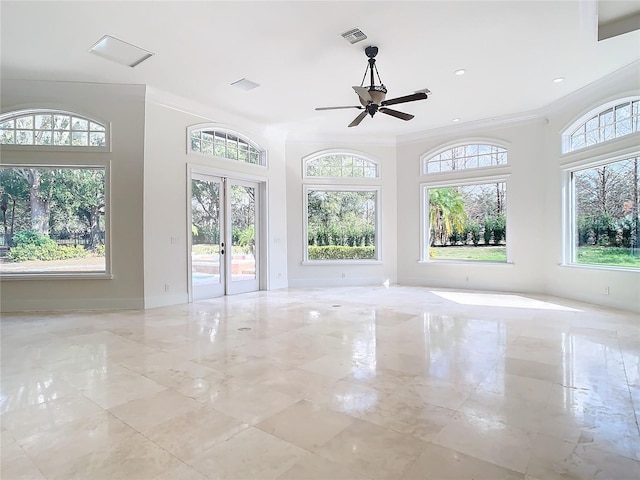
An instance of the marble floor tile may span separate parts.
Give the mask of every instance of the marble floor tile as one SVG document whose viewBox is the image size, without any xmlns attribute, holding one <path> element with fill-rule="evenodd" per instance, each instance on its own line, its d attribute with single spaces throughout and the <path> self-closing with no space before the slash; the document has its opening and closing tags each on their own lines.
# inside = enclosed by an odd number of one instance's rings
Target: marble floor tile
<svg viewBox="0 0 640 480">
<path fill-rule="evenodd" d="M 293 368 L 279 374 L 272 375 L 262 380 L 259 384 L 284 394 L 297 398 L 310 399 L 321 392 L 331 388 L 335 382 L 330 378 L 323 375 L 303 370 L 297 368 Z"/>
<path fill-rule="evenodd" d="M 299 461 L 288 470 L 278 477 L 277 480 L 371 480 L 371 477 L 365 476 L 364 474 L 358 473 L 344 466 L 313 454 L 305 454 Z"/>
<path fill-rule="evenodd" d="M 180 393 L 173 390 L 164 390 L 157 393 L 136 399 L 109 409 L 111 413 L 138 431 L 145 431 L 154 426 L 168 421 L 183 414 L 201 407 L 201 403 Z"/>
<path fill-rule="evenodd" d="M 106 479 L 131 478 L 140 479 L 152 479 L 157 476 L 180 465 L 181 461 L 139 433 L 135 433 L 116 442 L 112 442 L 106 447 L 98 449 L 79 457 L 72 458 L 58 469 L 47 471 L 47 478 L 63 480 Z"/>
<path fill-rule="evenodd" d="M 429 444 L 418 459 L 406 470 L 401 478 L 403 480 L 458 480 L 463 479 L 486 480 L 524 480 L 524 474 L 479 459 L 439 445 Z"/>
<path fill-rule="evenodd" d="M 304 449 L 311 451 L 318 448 L 337 435 L 354 422 L 355 418 L 303 400 L 257 424 L 256 428 Z"/>
<path fill-rule="evenodd" d="M 146 310 L 2 314 L 0 345 L 0 477 L 10 479 L 68 479 L 195 480 L 225 478 L 297 480 L 456 479 L 503 480 L 640 479 L 640 322 L 637 315 L 552 297 L 405 287 L 372 286 L 332 288 L 295 288 L 233 296 Z"/>
<path fill-rule="evenodd" d="M 111 376 L 105 381 L 89 382 L 86 386 L 79 389 L 85 396 L 105 409 L 111 408 L 167 389 L 167 387 L 152 380 L 144 376 L 131 372 L 122 372 Z"/>
<path fill-rule="evenodd" d="M 509 426 L 496 420 L 483 418 L 472 415 L 465 415 L 457 418 L 446 425 L 432 442 L 438 445 L 449 448 L 520 473 L 525 473 L 530 458 L 531 442 L 531 436 L 526 431 Z"/>
<path fill-rule="evenodd" d="M 0 413 L 4 413 L 26 407 L 56 400 L 69 395 L 77 395 L 79 391 L 65 381 L 59 376 L 38 368 L 39 369 L 27 370 L 21 375 L 17 373 L 12 375 L 2 376 L 2 388 L 0 391 Z"/>
<path fill-rule="evenodd" d="M 546 437 L 536 439 L 537 446 L 533 450 L 532 457 L 527 467 L 527 475 L 537 478 L 552 480 L 563 480 L 568 478 L 585 479 L 601 479 L 634 480 L 640 477 L 640 462 L 630 458 L 603 451 L 592 445 L 573 444 L 566 442 L 559 442 Z M 545 447 L 539 447 L 540 442 Z"/>
<path fill-rule="evenodd" d="M 20 445 L 47 478 L 58 478 L 61 472 L 69 472 L 68 468 L 73 462 L 93 453 L 108 451 L 112 446 L 137 435 L 136 431 L 108 412 L 104 411 L 86 418 L 55 427 L 20 441 Z"/>
<path fill-rule="evenodd" d="M 219 443 L 227 440 L 249 426 L 236 419 L 216 410 L 210 406 L 202 406 L 157 425 L 142 430 L 143 434 L 167 451 L 185 462 L 190 460 Z"/>
<path fill-rule="evenodd" d="M 20 409 L 12 410 L 0 416 L 0 424 L 13 438 L 19 441 L 26 438 L 48 430 L 103 411 L 101 407 L 80 394 L 72 394 L 45 402 L 26 406 Z"/>
<path fill-rule="evenodd" d="M 314 450 L 317 455 L 343 465 L 357 472 L 361 472 L 374 479 L 380 479 L 399 478 L 407 467 L 417 459 L 428 444 L 428 443 L 410 436 L 393 431 L 365 421 L 357 420 L 322 446 Z"/>
<path fill-rule="evenodd" d="M 172 469 L 168 469 L 158 476 L 152 477 L 155 480 L 207 480 L 207 477 L 190 466 L 184 463 L 180 463 L 177 467 Z"/>
<path fill-rule="evenodd" d="M 302 398 L 296 397 L 285 394 L 264 385 L 254 385 L 248 384 L 248 385 L 223 392 L 214 400 L 210 402 L 213 407 L 220 411 L 236 418 L 246 423 L 253 425 L 279 412 L 292 405 Z"/>
<path fill-rule="evenodd" d="M 3 442 L 0 451 L 0 478 L 15 480 L 42 480 L 46 478 L 24 451 L 13 440 Z"/>
<path fill-rule="evenodd" d="M 236 480 L 251 480 L 255 479 L 268 480 L 275 479 L 294 466 L 307 452 L 289 443 L 272 436 L 255 428 L 249 428 L 239 433 L 227 441 L 219 444 L 201 454 L 189 463 L 197 470 L 212 480 L 224 480 L 232 478 Z"/>
<path fill-rule="evenodd" d="M 432 441 L 445 426 L 459 416 L 459 412 L 438 406 L 428 404 L 416 398 L 410 398 L 397 395 L 390 395 L 383 398 L 371 408 L 357 414 L 359 418 L 381 426 L 428 442 Z"/>
</svg>

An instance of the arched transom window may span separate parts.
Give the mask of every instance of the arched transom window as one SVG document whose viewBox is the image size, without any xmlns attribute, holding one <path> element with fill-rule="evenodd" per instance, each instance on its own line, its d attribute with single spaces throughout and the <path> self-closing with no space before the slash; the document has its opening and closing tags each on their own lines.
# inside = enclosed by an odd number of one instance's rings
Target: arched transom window
<svg viewBox="0 0 640 480">
<path fill-rule="evenodd" d="M 106 125 L 70 112 L 43 110 L 29 110 L 8 113 L 0 116 L 0 144 L 7 145 L 63 146 L 78 147 L 106 147 L 108 138 Z"/>
<path fill-rule="evenodd" d="M 433 156 L 423 159 L 423 174 L 442 172 L 447 172 L 459 170 L 507 165 L 507 152 L 505 148 L 496 145 L 484 144 L 467 144 L 453 147 L 443 151 Z"/>
<path fill-rule="evenodd" d="M 221 129 L 216 129 L 209 127 L 199 128 L 191 129 L 189 135 L 189 141 L 190 151 L 207 155 L 216 156 L 262 166 L 266 166 L 266 155 L 264 149 L 237 132 Z"/>
<path fill-rule="evenodd" d="M 350 178 L 379 178 L 378 163 L 359 155 L 346 153 L 327 153 L 305 160 L 305 176 L 310 177 L 323 177 L 327 178 L 331 177 Z"/>
<path fill-rule="evenodd" d="M 578 126 L 573 125 L 564 133 L 565 141 L 563 147 L 563 153 L 571 152 L 633 133 L 639 131 L 640 115 L 640 99 L 633 99 L 614 104 L 589 115 L 586 121 L 580 122 Z"/>
</svg>

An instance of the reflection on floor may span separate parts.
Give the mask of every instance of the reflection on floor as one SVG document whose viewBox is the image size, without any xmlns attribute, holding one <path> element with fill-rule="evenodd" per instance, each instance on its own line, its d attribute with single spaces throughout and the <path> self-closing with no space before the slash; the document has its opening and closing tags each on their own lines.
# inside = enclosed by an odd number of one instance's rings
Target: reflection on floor
<svg viewBox="0 0 640 480">
<path fill-rule="evenodd" d="M 355 287 L 335 289 L 295 289 L 256 293 L 146 311 L 5 315 L 2 319 L 1 478 L 100 479 L 462 479 L 640 479 L 640 320 L 634 315 L 557 299 L 431 290 L 407 287 Z"/>
</svg>

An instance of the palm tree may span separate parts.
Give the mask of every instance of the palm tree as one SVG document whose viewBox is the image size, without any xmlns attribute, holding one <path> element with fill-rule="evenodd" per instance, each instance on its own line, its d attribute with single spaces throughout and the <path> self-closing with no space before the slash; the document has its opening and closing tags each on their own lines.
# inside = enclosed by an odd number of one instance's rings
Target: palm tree
<svg viewBox="0 0 640 480">
<path fill-rule="evenodd" d="M 429 218 L 431 235 L 430 244 L 433 245 L 437 242 L 441 245 L 445 245 L 449 237 L 455 229 L 459 231 L 463 231 L 467 215 L 465 211 L 465 205 L 464 198 L 456 188 L 450 187 L 429 190 Z"/>
</svg>

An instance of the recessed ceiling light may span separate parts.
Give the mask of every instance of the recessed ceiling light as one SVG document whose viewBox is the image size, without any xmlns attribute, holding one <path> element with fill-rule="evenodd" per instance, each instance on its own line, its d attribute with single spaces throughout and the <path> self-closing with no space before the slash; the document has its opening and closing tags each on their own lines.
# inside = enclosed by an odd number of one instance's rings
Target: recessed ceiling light
<svg viewBox="0 0 640 480">
<path fill-rule="evenodd" d="M 460 121 L 462 119 L 458 118 L 454 118 L 453 120 L 452 118 L 452 122 L 456 123 Z"/>
<path fill-rule="evenodd" d="M 556 83 L 560 83 L 564 81 L 565 80 L 564 77 L 558 77 L 552 80 L 554 81 L 552 82 Z"/>
<path fill-rule="evenodd" d="M 464 75 L 466 72 L 466 70 L 464 69 L 458 69 L 453 72 L 454 74 L 460 76 L 460 75 Z"/>
<path fill-rule="evenodd" d="M 231 85 L 236 87 L 242 90 L 247 91 L 254 89 L 260 86 L 260 85 L 245 78 L 243 78 L 231 84 Z"/>
<path fill-rule="evenodd" d="M 109 35 L 105 35 L 90 48 L 89 52 L 101 57 L 132 68 L 138 65 L 155 54 L 131 44 L 118 39 Z"/>
</svg>

